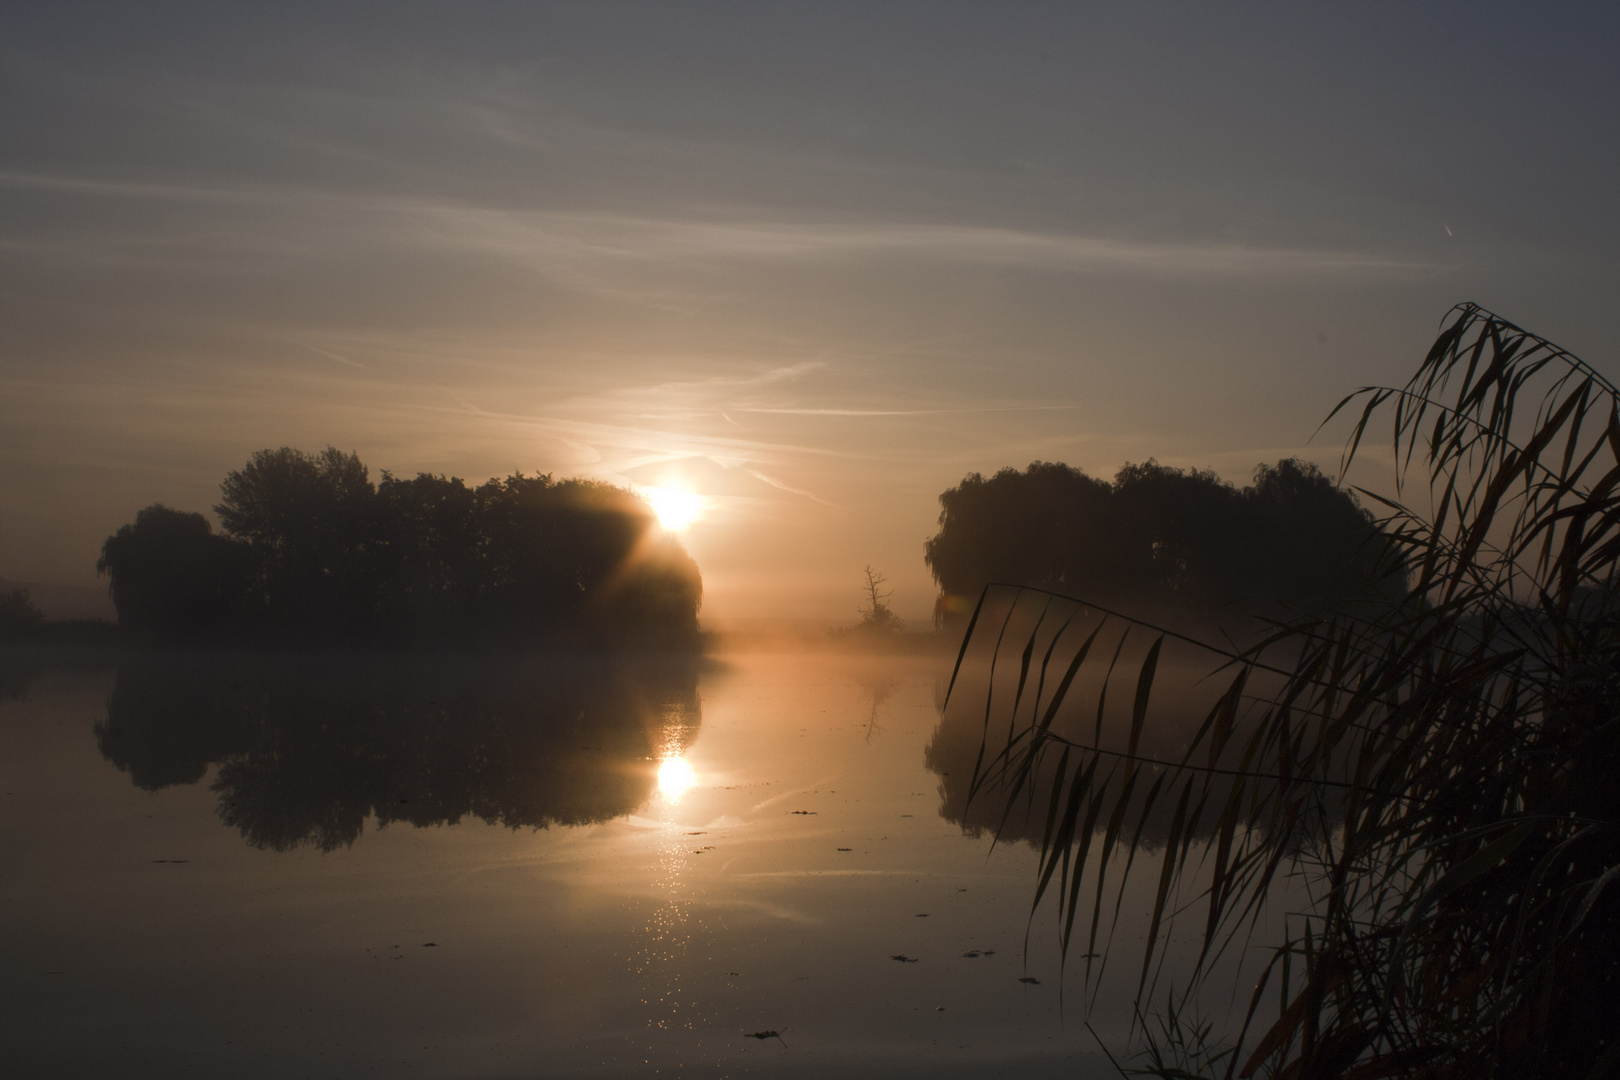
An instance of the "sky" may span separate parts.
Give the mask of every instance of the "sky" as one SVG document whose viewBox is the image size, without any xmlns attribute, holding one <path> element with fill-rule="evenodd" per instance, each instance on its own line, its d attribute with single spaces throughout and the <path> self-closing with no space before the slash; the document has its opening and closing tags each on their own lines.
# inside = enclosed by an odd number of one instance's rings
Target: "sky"
<svg viewBox="0 0 1620 1080">
<path fill-rule="evenodd" d="M 1319 421 L 1355 387 L 1405 380 L 1453 303 L 1474 300 L 1613 372 L 1620 279 L 1620 16 L 1611 5 L 932 4 L 12 4 L 0 9 L 0 578 L 91 587 L 102 540 L 150 502 L 209 513 L 223 475 L 261 447 L 355 450 L 376 475 L 439 472 L 476 481 L 518 470 L 655 487 L 677 476 L 705 497 L 705 515 L 682 536 L 705 573 L 705 617 L 854 619 L 865 564 L 885 573 L 900 615 L 924 623 L 936 593 L 921 556 L 943 492 L 968 474 L 1056 459 L 1108 478 L 1127 460 L 1211 468 L 1241 484 L 1259 463 L 1297 454 L 1333 466 L 1340 443 Z"/>
</svg>

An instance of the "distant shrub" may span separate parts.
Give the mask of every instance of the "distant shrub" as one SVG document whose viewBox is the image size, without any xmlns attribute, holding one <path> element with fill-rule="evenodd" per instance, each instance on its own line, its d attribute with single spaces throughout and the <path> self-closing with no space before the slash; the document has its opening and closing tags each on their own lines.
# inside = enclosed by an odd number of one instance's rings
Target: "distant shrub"
<svg viewBox="0 0 1620 1080">
<path fill-rule="evenodd" d="M 10 589 L 0 588 L 0 641 L 12 641 L 29 638 L 38 633 L 44 622 L 44 615 L 31 602 L 28 590 L 22 588 Z"/>
</svg>

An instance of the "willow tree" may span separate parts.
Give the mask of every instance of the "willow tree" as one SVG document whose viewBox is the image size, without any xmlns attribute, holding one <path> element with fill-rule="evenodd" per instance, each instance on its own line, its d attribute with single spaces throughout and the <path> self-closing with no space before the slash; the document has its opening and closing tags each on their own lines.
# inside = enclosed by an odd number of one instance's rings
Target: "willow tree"
<svg viewBox="0 0 1620 1080">
<path fill-rule="evenodd" d="M 1248 940 L 1285 877 L 1302 909 L 1291 915 L 1230 1031 L 1147 1039 L 1147 1071 L 1165 1076 L 1387 1077 L 1589 1077 L 1620 1068 L 1620 694 L 1620 616 L 1614 584 L 1620 549 L 1620 389 L 1588 364 L 1544 339 L 1470 303 L 1456 307 L 1416 372 L 1403 387 L 1363 387 L 1332 412 L 1352 420 L 1340 476 L 1387 423 L 1395 475 L 1383 493 L 1357 489 L 1380 513 L 1383 556 L 1361 604 L 1282 623 L 1251 649 L 1198 643 L 1221 676 L 1219 697 L 1174 750 L 1151 757 L 1155 686 L 1162 650 L 1190 642 L 1082 598 L 992 584 L 982 595 L 964 640 L 946 703 L 982 711 L 984 734 L 969 797 L 1013 804 L 1039 788 L 1044 823 L 1035 903 L 1056 902 L 1062 951 L 1108 952 L 1105 892 L 1117 903 L 1132 873 L 1153 866 L 1155 899 L 1136 983 L 1139 1007 L 1151 1015 L 1171 912 L 1196 910 L 1203 944 L 1190 978 L 1205 982 L 1222 952 Z M 1131 672 L 1118 669 L 1119 649 L 1098 646 L 1109 626 L 1147 637 Z M 1108 688 L 1129 706 L 1122 742 L 1101 738 Z M 1136 858 L 1153 815 L 1168 821 L 1159 858 Z M 1098 716 L 1095 738 L 1071 722 L 1074 712 Z M 1162 1031 L 1187 1035 L 1161 1005 Z"/>
</svg>

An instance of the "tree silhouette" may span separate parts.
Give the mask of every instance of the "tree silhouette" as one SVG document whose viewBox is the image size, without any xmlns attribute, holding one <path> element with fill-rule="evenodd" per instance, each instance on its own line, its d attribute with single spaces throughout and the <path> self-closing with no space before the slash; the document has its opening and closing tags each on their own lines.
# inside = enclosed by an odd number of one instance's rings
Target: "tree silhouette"
<svg viewBox="0 0 1620 1080">
<path fill-rule="evenodd" d="M 286 447 L 256 452 L 242 469 L 229 472 L 221 486 L 223 499 L 215 508 L 225 533 L 247 544 L 252 553 L 254 604 L 257 616 L 276 629 L 327 638 L 363 635 L 374 621 L 378 566 L 374 523 L 375 493 L 366 468 L 354 453 L 346 455 L 330 446 L 316 455 Z"/>
<path fill-rule="evenodd" d="M 222 636 L 295 643 L 417 643 L 586 640 L 607 646 L 689 648 L 696 644 L 702 575 L 677 541 L 658 530 L 650 507 L 632 492 L 598 481 L 517 474 L 471 487 L 459 478 L 421 474 L 407 481 L 387 474 L 375 486 L 359 457 L 329 447 L 316 455 L 286 447 L 261 451 L 225 478 L 217 511 L 226 536 L 214 536 L 202 516 L 151 506 L 107 541 L 98 568 L 109 575 L 121 626 L 136 634 L 169 640 Z"/>
<path fill-rule="evenodd" d="M 863 618 L 858 629 L 872 633 L 890 634 L 902 632 L 905 624 L 886 604 L 893 592 L 884 588 L 888 580 L 870 564 L 864 567 L 864 584 L 865 602 L 857 609 Z"/>
<path fill-rule="evenodd" d="M 181 512 L 155 503 L 139 511 L 133 524 L 124 526 L 105 541 L 96 570 L 107 574 L 121 629 L 136 636 L 161 640 L 182 640 L 220 633 L 238 625 L 243 617 L 250 569 L 250 550 L 246 545 L 215 535 L 202 514 Z"/>
<path fill-rule="evenodd" d="M 988 479 L 975 472 L 941 495 L 940 531 L 925 546 L 925 560 L 945 593 L 973 597 L 990 581 L 1014 581 L 1050 587 L 1073 586 L 1069 579 L 1107 580 L 1117 574 L 1115 545 L 1107 527 L 1111 511 L 1111 486 L 1065 464 L 1035 462 L 1023 473 L 1007 468 Z"/>
<path fill-rule="evenodd" d="M 1239 489 L 1211 472 L 1171 468 L 1153 461 L 1121 467 L 1111 485 L 1064 464 L 1035 462 L 1025 472 L 1005 468 L 988 479 L 975 473 L 941 495 L 940 531 L 927 542 L 925 558 L 943 592 L 941 611 L 958 611 L 991 581 L 1044 588 L 1165 617 L 1212 619 L 1232 613 L 1269 614 L 1282 610 L 1314 610 L 1360 597 L 1382 549 L 1381 535 L 1354 499 L 1311 464 L 1291 459 L 1256 469 L 1254 485 Z"/>
<path fill-rule="evenodd" d="M 380 622 L 406 638 L 462 637 L 477 625 L 480 564 L 480 553 L 484 538 L 478 524 L 477 494 L 459 479 L 422 474 L 412 479 L 398 479 L 385 472 L 377 490 L 379 530 L 376 556 L 383 581 L 378 597 Z"/>
<path fill-rule="evenodd" d="M 10 589 L 0 588 L 0 641 L 24 640 L 37 634 L 44 621 L 44 615 L 32 603 L 27 588 Z"/>
</svg>

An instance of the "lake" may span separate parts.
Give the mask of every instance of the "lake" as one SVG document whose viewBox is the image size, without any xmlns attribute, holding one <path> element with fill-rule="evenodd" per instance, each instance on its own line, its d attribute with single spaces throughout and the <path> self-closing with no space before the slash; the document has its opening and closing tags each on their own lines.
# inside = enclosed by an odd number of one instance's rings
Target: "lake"
<svg viewBox="0 0 1620 1080">
<path fill-rule="evenodd" d="M 1113 937 L 1129 944 L 1090 1011 L 1077 961 L 1062 976 L 1050 910 L 1028 923 L 1036 853 L 944 818 L 949 774 L 972 769 L 940 727 L 949 657 L 756 652 L 634 666 L 571 656 L 490 661 L 132 656 L 115 665 L 28 673 L 0 705 L 3 861 L 0 988 L 9 1076 L 324 1077 L 759 1076 L 1093 1077 L 1114 1075 L 1083 1019 L 1117 1052 L 1123 1046 L 1153 871 L 1138 870 Z"/>
</svg>

